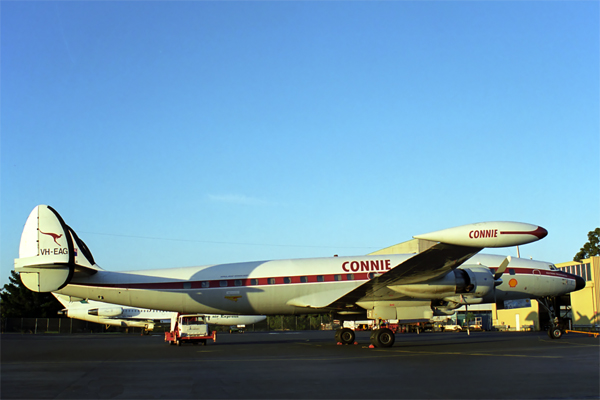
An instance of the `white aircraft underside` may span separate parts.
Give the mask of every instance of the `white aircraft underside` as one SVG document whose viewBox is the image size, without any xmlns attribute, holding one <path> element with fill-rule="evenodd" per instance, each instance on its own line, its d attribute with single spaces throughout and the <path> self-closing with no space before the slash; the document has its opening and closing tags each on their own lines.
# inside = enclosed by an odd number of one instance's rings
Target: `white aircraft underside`
<svg viewBox="0 0 600 400">
<path fill-rule="evenodd" d="M 26 222 L 15 267 L 25 285 L 31 290 L 45 292 L 53 291 L 61 294 L 123 305 L 188 313 L 229 314 L 302 314 L 334 311 L 342 315 L 366 314 L 371 319 L 427 320 L 434 314 L 447 314 L 464 304 L 488 303 L 498 301 L 561 295 L 582 288 L 582 278 L 557 270 L 551 263 L 500 256 L 476 254 L 484 247 L 502 247 L 520 245 L 541 239 L 548 233 L 538 226 L 514 222 L 490 222 L 462 226 L 415 237 L 440 242 L 418 254 L 378 255 L 250 262 L 181 268 L 125 272 L 109 272 L 97 266 L 88 248 L 64 222 L 57 212 L 48 206 L 36 206 Z"/>
</svg>

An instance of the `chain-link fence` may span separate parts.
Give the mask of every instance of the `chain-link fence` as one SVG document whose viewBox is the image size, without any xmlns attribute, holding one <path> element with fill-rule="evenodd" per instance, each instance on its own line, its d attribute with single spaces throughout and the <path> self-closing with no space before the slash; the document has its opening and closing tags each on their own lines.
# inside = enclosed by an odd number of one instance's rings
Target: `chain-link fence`
<svg viewBox="0 0 600 400">
<path fill-rule="evenodd" d="M 8 318 L 2 319 L 1 324 L 2 333 L 46 334 L 51 333 L 71 334 L 119 332 L 133 334 L 142 334 L 145 328 L 116 326 L 101 324 L 64 317 L 62 318 Z M 314 315 L 269 316 L 263 321 L 241 328 L 234 326 L 216 326 L 210 328 L 219 331 L 233 331 L 241 329 L 248 331 L 317 330 L 332 330 L 332 320 L 330 315 Z M 155 324 L 153 332 L 164 332 L 170 330 L 170 323 Z"/>
<path fill-rule="evenodd" d="M 100 324 L 76 319 L 66 318 L 7 318 L 2 320 L 2 333 L 17 333 L 34 334 L 57 333 L 65 334 L 88 333 L 123 332 L 124 333 L 142 333 L 144 329 L 137 327 L 129 327 L 113 326 Z M 156 325 L 155 330 L 161 327 Z"/>
</svg>

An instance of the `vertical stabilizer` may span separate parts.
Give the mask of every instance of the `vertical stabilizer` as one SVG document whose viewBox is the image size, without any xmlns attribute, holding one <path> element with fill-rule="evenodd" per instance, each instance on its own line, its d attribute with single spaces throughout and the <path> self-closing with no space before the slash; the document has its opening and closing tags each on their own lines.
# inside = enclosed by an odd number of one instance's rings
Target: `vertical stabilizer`
<svg viewBox="0 0 600 400">
<path fill-rule="evenodd" d="M 19 250 L 19 258 L 15 260 L 15 271 L 19 273 L 23 283 L 28 289 L 38 292 L 49 292 L 61 289 L 68 283 L 77 267 L 90 270 L 92 273 L 99 269 L 95 264 L 91 253 L 87 247 L 65 223 L 58 213 L 52 207 L 45 205 L 39 205 L 34 208 L 26 221 L 21 238 Z"/>
</svg>

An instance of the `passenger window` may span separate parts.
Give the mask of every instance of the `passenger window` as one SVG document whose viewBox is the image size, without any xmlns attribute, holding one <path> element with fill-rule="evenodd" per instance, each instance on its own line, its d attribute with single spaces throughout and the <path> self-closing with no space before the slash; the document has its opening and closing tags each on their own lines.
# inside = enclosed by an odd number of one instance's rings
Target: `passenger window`
<svg viewBox="0 0 600 400">
<path fill-rule="evenodd" d="M 208 288 L 209 286 L 209 282 L 207 281 L 202 281 L 201 283 L 201 287 L 204 288 Z"/>
<path fill-rule="evenodd" d="M 226 280 L 222 280 L 221 282 L 220 280 L 220 286 L 223 287 L 224 287 L 228 286 L 228 282 Z"/>
<path fill-rule="evenodd" d="M 270 284 L 275 284 L 275 278 L 268 278 L 268 279 L 267 283 Z"/>
<path fill-rule="evenodd" d="M 515 275 L 515 270 L 511 268 L 509 268 L 509 274 L 511 275 Z"/>
<path fill-rule="evenodd" d="M 354 275 L 352 274 L 347 274 L 346 277 L 347 280 L 354 280 Z"/>
<path fill-rule="evenodd" d="M 251 279 L 250 282 L 251 285 L 258 285 L 258 280 L 256 279 Z"/>
<path fill-rule="evenodd" d="M 287 284 L 291 283 L 291 278 L 289 277 L 284 277 L 284 283 Z"/>
<path fill-rule="evenodd" d="M 318 276 L 317 277 L 317 281 L 320 282 L 324 282 L 324 276 L 320 275 Z"/>
<path fill-rule="evenodd" d="M 235 280 L 234 283 L 235 286 L 242 286 L 242 281 L 240 280 Z"/>
<path fill-rule="evenodd" d="M 335 275 L 334 277 L 335 281 L 341 281 L 342 279 L 341 280 L 341 275 Z"/>
<path fill-rule="evenodd" d="M 306 283 L 308 282 L 308 278 L 305 276 L 301 276 L 300 279 L 301 283 Z"/>
</svg>

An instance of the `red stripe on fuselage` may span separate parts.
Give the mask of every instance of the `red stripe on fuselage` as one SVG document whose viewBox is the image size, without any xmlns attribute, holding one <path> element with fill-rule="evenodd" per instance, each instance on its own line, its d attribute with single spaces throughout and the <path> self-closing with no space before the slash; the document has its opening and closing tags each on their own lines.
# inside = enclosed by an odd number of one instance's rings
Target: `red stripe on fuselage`
<svg viewBox="0 0 600 400">
<path fill-rule="evenodd" d="M 366 281 L 370 279 L 368 273 L 359 273 L 349 274 L 345 273 L 343 274 L 337 274 L 315 275 L 284 277 L 286 276 L 234 279 L 229 279 L 197 281 L 155 282 L 148 283 L 110 284 L 102 284 L 74 283 L 74 285 L 94 287 L 130 289 L 157 290 L 207 289 L 222 288 L 234 288 L 296 284 L 353 281 Z M 526 275 L 540 274 L 542 276 L 557 277 L 567 279 L 575 279 L 573 275 L 560 271 L 538 269 L 522 268 L 511 268 L 503 274 L 507 276 Z M 284 278 L 290 278 L 290 283 L 284 283 Z M 226 281 L 228 286 L 221 286 L 221 281 Z M 498 268 L 490 268 L 493 274 Z M 208 286 L 202 286 L 202 282 L 208 282 Z M 509 270 L 514 270 L 514 275 L 510 275 Z M 274 279 L 275 283 L 269 283 L 269 279 Z M 302 282 L 302 278 L 306 278 L 306 282 Z M 319 280 L 319 276 L 323 277 L 322 281 Z M 253 279 L 257 281 L 255 284 L 252 283 Z M 348 279 L 351 274 L 353 279 Z M 183 284 L 190 285 L 186 288 Z M 335 280 L 338 275 L 339 279 Z"/>
</svg>

